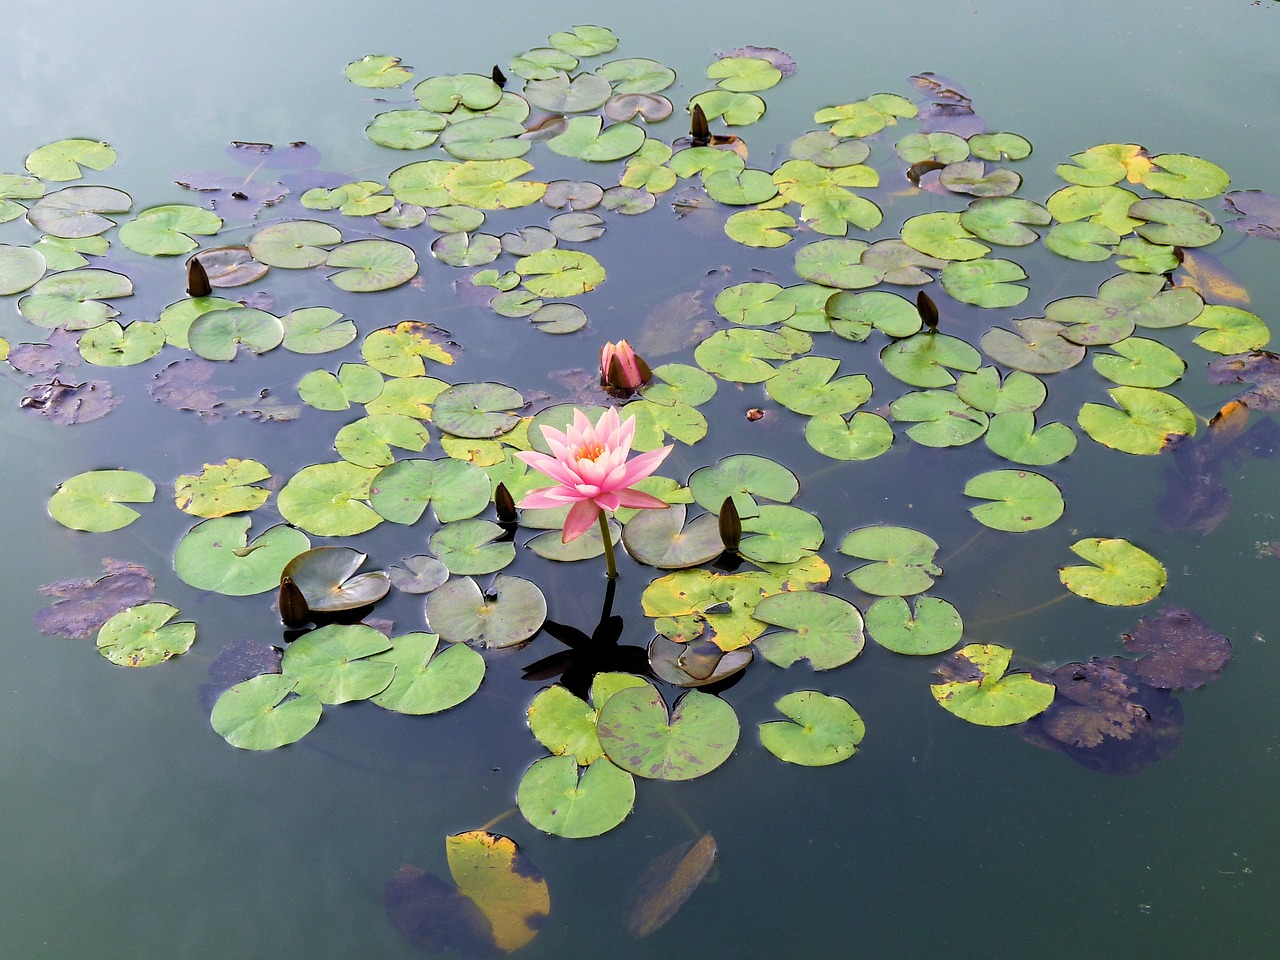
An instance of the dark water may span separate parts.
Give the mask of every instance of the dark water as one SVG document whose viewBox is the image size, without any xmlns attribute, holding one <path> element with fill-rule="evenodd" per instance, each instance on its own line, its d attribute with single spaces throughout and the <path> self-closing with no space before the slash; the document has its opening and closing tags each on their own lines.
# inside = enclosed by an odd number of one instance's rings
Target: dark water
<svg viewBox="0 0 1280 960">
<path fill-rule="evenodd" d="M 1258 557 L 1257 542 L 1278 539 L 1275 461 L 1250 461 L 1226 479 L 1235 497 L 1232 515 L 1209 537 L 1159 530 L 1155 505 L 1165 486 L 1159 457 L 1139 462 L 1088 442 L 1050 473 L 1067 491 L 1068 514 L 1050 529 L 1017 537 L 982 531 L 966 514 L 962 478 L 1000 465 L 985 449 L 931 452 L 902 440 L 879 462 L 834 466 L 802 444 L 802 419 L 780 414 L 757 425 L 803 480 L 799 505 L 823 517 L 835 589 L 852 563 L 833 550 L 848 529 L 883 520 L 927 530 L 942 544 L 940 593 L 961 607 L 969 639 L 1008 645 L 1029 663 L 1116 655 L 1139 613 L 1073 600 L 1020 616 L 1061 593 L 1055 570 L 1079 536 L 1128 535 L 1163 560 L 1171 579 L 1161 600 L 1193 609 L 1233 641 L 1235 659 L 1215 685 L 1180 697 L 1187 718 L 1177 754 L 1131 777 L 1106 777 L 1003 732 L 966 725 L 935 707 L 928 691 L 933 658 L 899 658 L 870 644 L 858 662 L 825 676 L 757 664 L 729 695 L 745 731 L 737 754 L 715 774 L 686 784 L 641 783 L 633 816 L 602 839 L 575 842 L 541 835 L 516 815 L 501 823 L 548 876 L 553 914 L 526 957 L 646 956 L 1057 957 L 1272 957 L 1276 949 L 1278 730 L 1274 557 Z M 232 749 L 211 731 L 198 697 L 211 651 L 241 637 L 277 641 L 263 597 L 232 601 L 186 588 L 168 566 L 178 529 L 164 510 L 115 534 L 77 535 L 48 521 L 44 505 L 59 480 L 95 466 L 127 466 L 164 481 L 224 456 L 259 457 L 281 478 L 330 454 L 336 416 L 309 409 L 289 428 L 232 419 L 213 429 L 153 403 L 141 389 L 168 357 L 108 375 L 126 403 L 109 418 L 69 429 L 21 415 L 18 383 L 8 385 L 0 421 L 7 481 L 6 669 L 0 704 L 5 862 L 0 937 L 14 956 L 416 957 L 384 919 L 382 887 L 402 862 L 445 873 L 444 836 L 481 825 L 510 807 L 521 771 L 543 752 L 526 730 L 523 712 L 536 686 L 518 680 L 520 666 L 557 648 L 546 636 L 528 650 L 493 656 L 480 694 L 450 713 L 416 721 L 361 704 L 335 710 L 298 746 L 258 755 Z M 1035 144 L 1020 195 L 1042 200 L 1055 186 L 1052 165 L 1093 144 L 1114 141 L 1209 157 L 1233 174 L 1233 187 L 1276 191 L 1273 93 L 1280 8 L 1239 2 L 1116 9 L 1111 5 L 899 4 L 863 12 L 817 3 L 783 17 L 764 3 L 692 11 L 672 2 L 618 12 L 584 4 L 469 7 L 425 14 L 417 4 L 222 6 L 199 19 L 159 3 L 129 24 L 101 6 L 33 5 L 6 35 L 0 77 L 14 98 L 5 122 L 4 170 L 17 170 L 32 147 L 67 135 L 109 139 L 122 160 L 100 180 L 132 192 L 136 208 L 190 199 L 170 183 L 176 169 L 232 168 L 223 151 L 230 139 L 314 143 L 326 168 L 375 179 L 399 163 L 359 135 L 377 107 L 341 77 L 341 65 L 369 52 L 397 53 L 424 75 L 488 68 L 576 23 L 605 22 L 624 39 L 617 56 L 654 56 L 681 74 L 676 96 L 695 93 L 713 52 L 745 43 L 776 45 L 796 56 L 801 72 L 765 96 L 770 113 L 746 134 L 758 159 L 810 127 L 812 110 L 883 90 L 908 94 L 907 75 L 927 68 L 960 80 L 994 128 L 1018 131 Z M 527 392 L 559 389 L 546 371 L 592 364 L 597 342 L 627 334 L 660 303 L 726 265 L 733 284 L 759 264 L 786 271 L 790 254 L 766 257 L 677 225 L 661 206 L 588 246 L 610 272 L 589 302 L 590 336 L 539 340 L 530 356 L 487 310 L 456 305 L 449 268 L 423 260 L 426 288 L 344 300 L 274 271 L 269 287 L 282 309 L 325 302 L 358 319 L 363 332 L 410 316 L 442 324 L 468 347 L 449 379 L 501 378 Z M 104 555 L 142 562 L 158 575 L 158 594 L 201 625 L 192 653 L 152 670 L 113 669 L 84 642 L 40 636 L 30 625 L 39 583 L 98 575 Z M 782 768 L 753 738 L 778 696 L 809 685 L 849 699 L 867 721 L 868 735 L 856 758 L 827 769 Z M 697 832 L 712 830 L 722 851 L 716 871 L 672 923 L 647 941 L 632 941 L 622 923 L 627 891 L 646 862 Z M 510 572 L 536 578 L 552 600 L 554 619 L 589 629 L 598 611 L 599 572 L 521 555 Z M 1275 245 L 1253 240 L 1223 255 L 1267 320 L 1280 302 Z M 351 357 L 275 354 L 243 365 L 236 389 L 288 396 L 301 373 Z M 753 437 L 736 428 L 675 452 L 662 472 L 681 478 Z M 182 294 L 181 279 L 150 266 L 127 313 L 147 317 Z M 632 644 L 650 639 L 637 599 L 649 576 L 628 565 L 617 598 Z M 703 411 L 714 424 L 737 423 L 761 391 L 727 384 Z M 1074 388 L 1052 393 L 1046 415 L 1066 419 L 1102 382 L 1081 371 Z M 388 562 L 421 549 L 420 535 L 397 527 L 366 540 Z M 1200 412 L 1230 395 L 1207 387 L 1194 359 L 1178 394 Z M 877 378 L 868 349 L 826 338 L 817 349 Z M 1037 289 L 1018 317 L 1053 297 L 1052 257 L 1026 263 Z M 411 630 L 421 616 L 416 600 L 397 596 L 378 611 Z M 1087 294 L 1107 275 L 1073 267 L 1071 293 Z M 0 333 L 15 343 L 34 332 L 10 308 Z M 515 214 L 485 229 L 524 225 Z"/>
</svg>

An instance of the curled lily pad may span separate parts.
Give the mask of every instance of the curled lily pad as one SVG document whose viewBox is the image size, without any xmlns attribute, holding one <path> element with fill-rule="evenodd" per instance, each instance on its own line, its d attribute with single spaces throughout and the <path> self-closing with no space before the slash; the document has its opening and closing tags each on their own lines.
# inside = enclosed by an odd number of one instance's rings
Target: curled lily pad
<svg viewBox="0 0 1280 960">
<path fill-rule="evenodd" d="M 781 760 L 806 766 L 826 766 L 853 756 L 865 733 L 865 725 L 856 711 L 843 699 L 822 694 L 816 691 L 799 691 L 782 697 L 773 705 L 790 720 L 761 723 L 759 729 L 762 744 L 773 754 Z"/>
<path fill-rule="evenodd" d="M 272 749 L 295 742 L 312 730 L 319 721 L 322 711 L 321 701 L 314 694 L 296 694 L 298 680 L 281 674 L 263 674 L 237 684 L 226 691 L 215 704 L 211 716 L 212 728 L 232 745 L 244 749 L 261 750 Z"/>
<path fill-rule="evenodd" d="M 926 591 L 943 571 L 933 561 L 939 545 L 928 536 L 912 529 L 889 525 L 875 525 L 855 530 L 845 537 L 839 548 L 841 553 L 870 562 L 851 571 L 846 577 L 864 593 L 880 596 L 908 596 Z"/>
<path fill-rule="evenodd" d="M 986 726 L 1004 726 L 1021 723 L 1044 711 L 1054 699 L 1055 689 L 1053 684 L 1037 680 L 1027 673 L 1007 671 L 1012 655 L 1012 650 L 993 644 L 969 644 L 952 655 L 937 671 L 945 680 L 930 687 L 934 697 L 944 709 L 969 722 Z"/>
<path fill-rule="evenodd" d="M 154 665 L 186 652 L 194 642 L 197 624 L 190 622 L 169 623 L 178 613 L 178 608 L 166 603 L 151 602 L 125 609 L 109 618 L 99 630 L 96 643 L 100 653 L 113 663 L 124 666 L 141 667 Z"/>
<path fill-rule="evenodd" d="M 119 529 L 133 522 L 140 514 L 124 503 L 148 503 L 154 500 L 155 484 L 142 474 L 126 470 L 108 469 L 85 472 L 63 481 L 49 501 L 49 514 L 64 527 L 89 532 L 106 532 Z"/>
<path fill-rule="evenodd" d="M 1065 506 L 1060 490 L 1051 480 L 1033 472 L 1020 470 L 996 470 L 981 474 L 969 480 L 964 489 L 966 495 L 983 499 L 991 502 L 970 508 L 970 512 L 983 525 L 999 530 L 1018 532 L 1040 529 L 1053 523 L 1062 516 Z"/>
<path fill-rule="evenodd" d="M 390 591 L 390 580 L 384 571 L 374 571 L 356 575 L 357 571 L 367 558 L 366 554 L 349 547 L 324 546 L 307 550 L 294 557 L 283 569 L 281 577 L 289 577 L 303 594 L 310 610 L 325 613 L 356 609 L 377 602 Z"/>
<path fill-rule="evenodd" d="M 523 816 L 535 827 L 553 835 L 576 838 L 597 836 L 614 828 L 624 820 L 634 806 L 635 784 L 631 774 L 606 760 L 594 762 L 580 772 L 574 758 L 569 756 L 553 756 L 536 761 L 522 776 L 517 794 L 517 803 Z"/>
<path fill-rule="evenodd" d="M 788 667 L 802 659 L 807 659 L 814 670 L 826 670 L 848 663 L 861 653 L 864 643 L 862 615 L 854 605 L 839 597 L 806 591 L 779 593 L 762 599 L 752 613 L 753 618 L 775 626 L 788 628 L 781 632 L 767 633 L 754 642 L 762 656 L 779 667 Z"/>
<path fill-rule="evenodd" d="M 521 578 L 498 574 L 488 591 L 483 591 L 473 578 L 467 577 L 452 580 L 430 593 L 426 601 L 425 612 L 429 627 L 448 643 L 463 643 L 494 648 L 510 647 L 524 643 L 538 633 L 546 619 L 547 609 L 544 595 L 535 584 Z"/>
<path fill-rule="evenodd" d="M 681 688 L 692 688 L 712 685 L 727 679 L 742 671 L 752 662 L 754 656 L 751 646 L 725 651 L 716 643 L 699 639 L 686 643 L 673 641 L 659 634 L 649 643 L 648 655 L 650 668 L 658 679 Z"/>
<path fill-rule="evenodd" d="M 1061 581 L 1073 593 L 1102 604 L 1117 606 L 1130 606 L 1145 603 L 1159 594 L 1167 581 L 1166 569 L 1153 556 L 1124 539 L 1085 538 L 1072 545 L 1071 550 L 1091 565 L 1061 566 L 1059 573 Z"/>
<path fill-rule="evenodd" d="M 396 663 L 374 659 L 375 655 L 391 649 L 391 643 L 385 635 L 365 624 L 329 624 L 306 634 L 289 645 L 281 660 L 281 674 L 297 682 L 296 690 L 301 694 L 313 694 L 324 704 L 338 704 L 369 698 L 386 690 L 396 671 Z"/>
<path fill-rule="evenodd" d="M 963 631 L 961 617 L 952 604 L 940 598 L 919 595 L 914 601 L 914 611 L 905 598 L 894 596 L 886 596 L 878 599 L 867 609 L 865 616 L 866 630 L 878 644 L 896 653 L 908 655 L 930 655 L 944 652 L 954 646 L 961 639 Z"/>
<path fill-rule="evenodd" d="M 310 541 L 303 532 L 283 524 L 271 527 L 249 542 L 248 537 L 251 518 L 243 516 L 208 519 L 196 525 L 179 542 L 173 557 L 174 570 L 184 582 L 194 587 L 231 596 L 249 596 L 278 588 L 285 565 L 292 559 L 310 548 Z"/>
<path fill-rule="evenodd" d="M 610 760 L 633 775 L 651 779 L 686 780 L 705 775 L 724 762 L 737 744 L 740 726 L 734 711 L 725 701 L 693 689 L 679 699 L 670 715 L 660 692 L 650 684 L 619 691 L 609 698 L 600 709 L 597 731 L 602 746 Z"/>
</svg>

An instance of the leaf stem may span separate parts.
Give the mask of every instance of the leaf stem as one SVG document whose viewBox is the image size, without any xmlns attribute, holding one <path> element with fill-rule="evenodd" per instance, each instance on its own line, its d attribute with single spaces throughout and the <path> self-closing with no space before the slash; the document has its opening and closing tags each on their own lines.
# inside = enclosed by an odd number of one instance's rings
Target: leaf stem
<svg viewBox="0 0 1280 960">
<path fill-rule="evenodd" d="M 599 512 L 598 517 L 607 566 L 607 578 L 614 581 L 618 576 L 611 536 L 605 511 L 602 508 Z"/>
</svg>

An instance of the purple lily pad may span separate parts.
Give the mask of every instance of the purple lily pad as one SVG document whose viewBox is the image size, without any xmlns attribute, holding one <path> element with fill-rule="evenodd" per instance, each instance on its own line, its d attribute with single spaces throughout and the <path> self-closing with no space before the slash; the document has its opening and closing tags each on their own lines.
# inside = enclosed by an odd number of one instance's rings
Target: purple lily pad
<svg viewBox="0 0 1280 960">
<path fill-rule="evenodd" d="M 66 367 L 80 366 L 82 360 L 78 348 L 80 333 L 59 328 L 52 331 L 45 343 L 21 343 L 12 348 L 8 359 L 11 366 L 23 373 L 39 377 L 51 377 Z"/>
<path fill-rule="evenodd" d="M 1229 192 L 1222 199 L 1221 204 L 1224 209 L 1231 212 L 1241 214 L 1241 218 L 1227 222 L 1230 226 L 1248 235 L 1280 241 L 1280 196 L 1254 190 Z"/>
<path fill-rule="evenodd" d="M 1207 622 L 1188 610 L 1177 607 L 1164 607 L 1154 619 L 1142 618 L 1131 634 L 1124 634 L 1123 640 L 1128 651 L 1147 654 L 1137 661 L 1134 673 L 1148 684 L 1163 689 L 1196 689 L 1216 678 L 1231 658 L 1231 645 L 1227 638 L 1212 631 Z"/>
<path fill-rule="evenodd" d="M 45 635 L 59 635 L 72 639 L 83 639 L 93 636 L 106 621 L 124 609 L 147 602 L 154 594 L 155 580 L 147 569 L 137 564 L 106 557 L 102 562 L 106 574 L 96 580 L 86 579 L 60 581 L 40 586 L 39 593 L 62 598 L 53 604 L 36 612 L 33 617 L 36 628 Z"/>
<path fill-rule="evenodd" d="M 35 384 L 26 390 L 19 405 L 26 412 L 58 424 L 69 425 L 100 419 L 120 404 L 121 400 L 114 395 L 109 384 L 104 381 L 89 381 L 78 384 L 64 384 L 55 377 L 51 382 Z"/>
<path fill-rule="evenodd" d="M 210 663 L 208 669 L 209 682 L 199 687 L 200 701 L 207 712 L 211 712 L 214 704 L 222 694 L 236 684 L 260 675 L 280 673 L 282 650 L 266 643 L 246 639 L 230 643 L 219 652 Z"/>
<path fill-rule="evenodd" d="M 189 357 L 174 362 L 155 375 L 147 391 L 161 403 L 176 410 L 197 412 L 206 422 L 216 422 L 222 418 L 222 394 L 232 391 L 232 387 L 221 385 L 209 385 L 208 381 L 212 378 L 217 367 L 215 363 L 199 358 Z"/>
</svg>

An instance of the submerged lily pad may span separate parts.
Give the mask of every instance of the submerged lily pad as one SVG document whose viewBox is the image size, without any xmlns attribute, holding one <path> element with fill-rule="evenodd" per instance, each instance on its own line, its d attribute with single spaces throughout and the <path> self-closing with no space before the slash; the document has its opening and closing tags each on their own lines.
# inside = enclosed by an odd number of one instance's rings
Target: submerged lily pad
<svg viewBox="0 0 1280 960">
<path fill-rule="evenodd" d="M 865 725 L 858 714 L 846 700 L 812 691 L 800 691 L 786 695 L 773 704 L 789 721 L 771 721 L 759 725 L 760 738 L 765 748 L 781 760 L 806 766 L 824 766 L 839 762 L 853 755 L 865 734 Z"/>
<path fill-rule="evenodd" d="M 1214 632 L 1204 620 L 1190 611 L 1179 607 L 1165 607 L 1152 619 L 1142 618 L 1131 634 L 1125 634 L 1123 638 L 1126 650 L 1143 654 L 1133 671 L 1146 682 L 1157 688 L 1174 690 L 1199 688 L 1217 677 L 1232 657 L 1231 646 L 1227 638 Z"/>
</svg>

